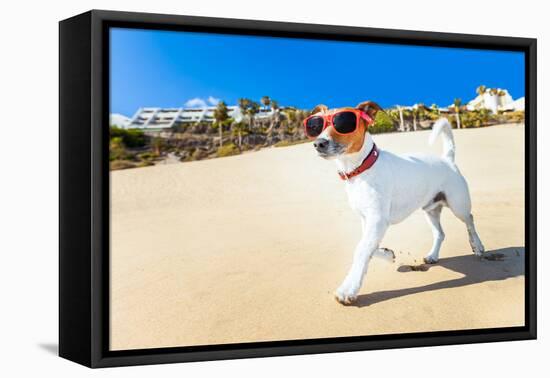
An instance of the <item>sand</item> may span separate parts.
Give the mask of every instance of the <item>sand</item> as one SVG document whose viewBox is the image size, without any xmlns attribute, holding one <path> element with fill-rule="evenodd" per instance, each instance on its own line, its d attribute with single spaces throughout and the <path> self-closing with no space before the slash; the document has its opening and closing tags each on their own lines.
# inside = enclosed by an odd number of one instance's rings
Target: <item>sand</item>
<svg viewBox="0 0 550 378">
<path fill-rule="evenodd" d="M 342 306 L 332 297 L 350 265 L 353 248 L 359 237 L 359 218 L 349 209 L 342 181 L 337 177 L 333 162 L 318 159 L 310 143 L 283 148 L 272 148 L 233 157 L 112 172 L 111 327 L 111 346 L 113 350 L 380 334 L 518 326 L 524 323 L 524 125 L 504 125 L 478 129 L 455 130 L 458 165 L 469 183 L 478 232 L 488 252 L 501 254 L 493 261 L 476 259 L 470 250 L 464 225 L 445 208 L 441 221 L 446 234 L 438 263 L 423 271 L 411 271 L 408 265 L 420 264 L 432 243 L 431 231 L 420 210 L 389 230 L 381 245 L 395 251 L 397 258 L 394 264 L 373 258 L 356 306 Z M 380 147 L 397 153 L 426 152 L 441 153 L 441 143 L 428 147 L 428 131 L 379 135 L 374 138 Z"/>
</svg>

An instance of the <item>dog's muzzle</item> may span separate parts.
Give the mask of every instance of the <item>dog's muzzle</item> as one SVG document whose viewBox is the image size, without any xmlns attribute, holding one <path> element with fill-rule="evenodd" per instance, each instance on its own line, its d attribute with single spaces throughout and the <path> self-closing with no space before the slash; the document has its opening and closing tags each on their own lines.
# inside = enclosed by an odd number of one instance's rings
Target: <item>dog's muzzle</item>
<svg viewBox="0 0 550 378">
<path fill-rule="evenodd" d="M 323 138 L 318 138 L 314 141 L 313 145 L 317 152 L 321 157 L 329 159 L 337 156 L 343 153 L 346 147 L 332 140 L 327 139 Z"/>
<path fill-rule="evenodd" d="M 313 144 L 318 153 L 325 154 L 328 152 L 330 141 L 327 139 L 321 138 L 319 138 L 315 140 Z"/>
</svg>

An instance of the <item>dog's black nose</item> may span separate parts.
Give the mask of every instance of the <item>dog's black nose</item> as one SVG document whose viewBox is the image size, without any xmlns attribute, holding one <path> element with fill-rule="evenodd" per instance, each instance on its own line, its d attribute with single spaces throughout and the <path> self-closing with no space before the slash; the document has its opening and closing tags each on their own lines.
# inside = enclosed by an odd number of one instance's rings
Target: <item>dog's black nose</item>
<svg viewBox="0 0 550 378">
<path fill-rule="evenodd" d="M 322 138 L 317 138 L 313 144 L 315 148 L 318 152 L 325 152 L 327 149 L 329 145 L 329 140 Z"/>
</svg>

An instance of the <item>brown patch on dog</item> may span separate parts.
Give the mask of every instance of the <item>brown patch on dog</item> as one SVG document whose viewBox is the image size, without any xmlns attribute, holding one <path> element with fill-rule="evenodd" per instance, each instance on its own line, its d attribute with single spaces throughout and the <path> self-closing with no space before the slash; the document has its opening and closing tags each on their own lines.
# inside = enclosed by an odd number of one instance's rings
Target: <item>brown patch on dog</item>
<svg viewBox="0 0 550 378">
<path fill-rule="evenodd" d="M 356 132 L 349 134 L 340 134 L 336 132 L 333 126 L 329 126 L 326 130 L 326 133 L 336 142 L 346 147 L 344 153 L 349 154 L 355 153 L 360 151 L 363 145 L 365 136 L 367 132 L 368 126 L 364 119 L 360 119 L 358 129 Z M 366 101 L 357 105 L 357 108 L 347 107 L 330 110 L 331 111 L 335 111 L 359 109 L 364 111 L 366 113 L 374 120 L 376 113 L 382 109 L 379 105 L 372 101 Z M 318 113 L 326 113 L 330 111 L 327 106 L 319 103 L 311 112 L 312 115 Z"/>
<path fill-rule="evenodd" d="M 330 127 L 327 132 L 336 142 L 346 146 L 345 154 L 352 154 L 360 151 L 363 146 L 364 140 L 368 127 L 364 119 L 360 119 L 358 129 L 357 131 L 351 134 L 342 135 L 335 132 L 334 128 Z M 378 111 L 383 110 L 378 104 L 373 101 L 365 101 L 358 104 L 355 108 L 363 111 L 369 115 L 374 120 Z M 347 108 L 338 109 L 340 110 L 353 109 L 348 107 Z"/>
<path fill-rule="evenodd" d="M 445 193 L 442 192 L 438 192 L 434 198 L 433 201 L 434 203 L 439 202 L 446 202 L 446 198 Z"/>
<path fill-rule="evenodd" d="M 382 109 L 378 104 L 373 101 L 366 101 L 359 103 L 356 107 L 356 109 L 358 109 L 362 110 L 366 113 L 374 120 L 376 115 L 378 111 L 382 110 Z"/>
<path fill-rule="evenodd" d="M 367 131 L 367 127 L 366 123 L 364 119 L 360 119 L 357 131 L 350 134 L 341 134 L 337 133 L 333 126 L 328 127 L 326 131 L 329 136 L 336 142 L 342 145 L 346 146 L 345 153 L 348 154 L 359 152 L 363 146 L 365 135 Z M 355 109 L 350 107 L 346 107 L 344 108 L 340 108 L 334 111 L 350 110 Z"/>
<path fill-rule="evenodd" d="M 320 105 L 315 106 L 311 112 L 312 115 L 320 112 L 323 113 L 324 113 L 328 112 L 328 108 L 327 106 L 323 104 L 318 104 Z"/>
<path fill-rule="evenodd" d="M 430 211 L 435 209 L 440 206 L 447 206 L 446 196 L 444 192 L 438 192 L 430 202 L 422 208 L 425 211 Z"/>
<path fill-rule="evenodd" d="M 326 133 L 336 142 L 342 145 L 346 146 L 345 153 L 348 154 L 354 153 L 360 151 L 363 145 L 365 134 L 364 130 L 357 130 L 356 132 L 349 134 L 341 134 L 337 133 L 333 126 L 331 126 L 326 129 Z M 360 123 L 359 127 L 365 129 Z"/>
</svg>

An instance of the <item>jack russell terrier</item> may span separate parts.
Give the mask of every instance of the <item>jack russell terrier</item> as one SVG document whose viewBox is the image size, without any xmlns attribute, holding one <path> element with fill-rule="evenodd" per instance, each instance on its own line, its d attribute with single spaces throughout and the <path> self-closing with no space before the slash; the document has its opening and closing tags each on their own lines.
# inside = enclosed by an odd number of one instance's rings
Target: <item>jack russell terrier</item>
<svg viewBox="0 0 550 378">
<path fill-rule="evenodd" d="M 431 265 L 438 261 L 441 244 L 445 236 L 440 223 L 440 217 L 443 206 L 449 207 L 455 216 L 465 223 L 473 253 L 480 257 L 485 250 L 476 231 L 471 210 L 471 201 L 467 183 L 455 163 L 455 145 L 450 123 L 444 117 L 435 122 L 430 137 L 430 145 L 442 134 L 444 147 L 442 156 L 401 156 L 377 148 L 367 128 L 374 123 L 375 115 L 381 108 L 374 102 L 366 101 L 353 108 L 344 108 L 329 110 L 325 105 L 318 105 L 304 121 L 305 133 L 310 139 L 314 139 L 314 148 L 321 157 L 335 161 L 340 178 L 344 180 L 350 207 L 360 215 L 362 223 L 362 236 L 354 251 L 352 264 L 347 275 L 335 294 L 337 301 L 348 306 L 356 300 L 372 256 L 396 258 L 391 250 L 378 247 L 389 225 L 401 222 L 418 208 L 424 211 L 433 233 L 433 245 L 423 260 Z"/>
</svg>

